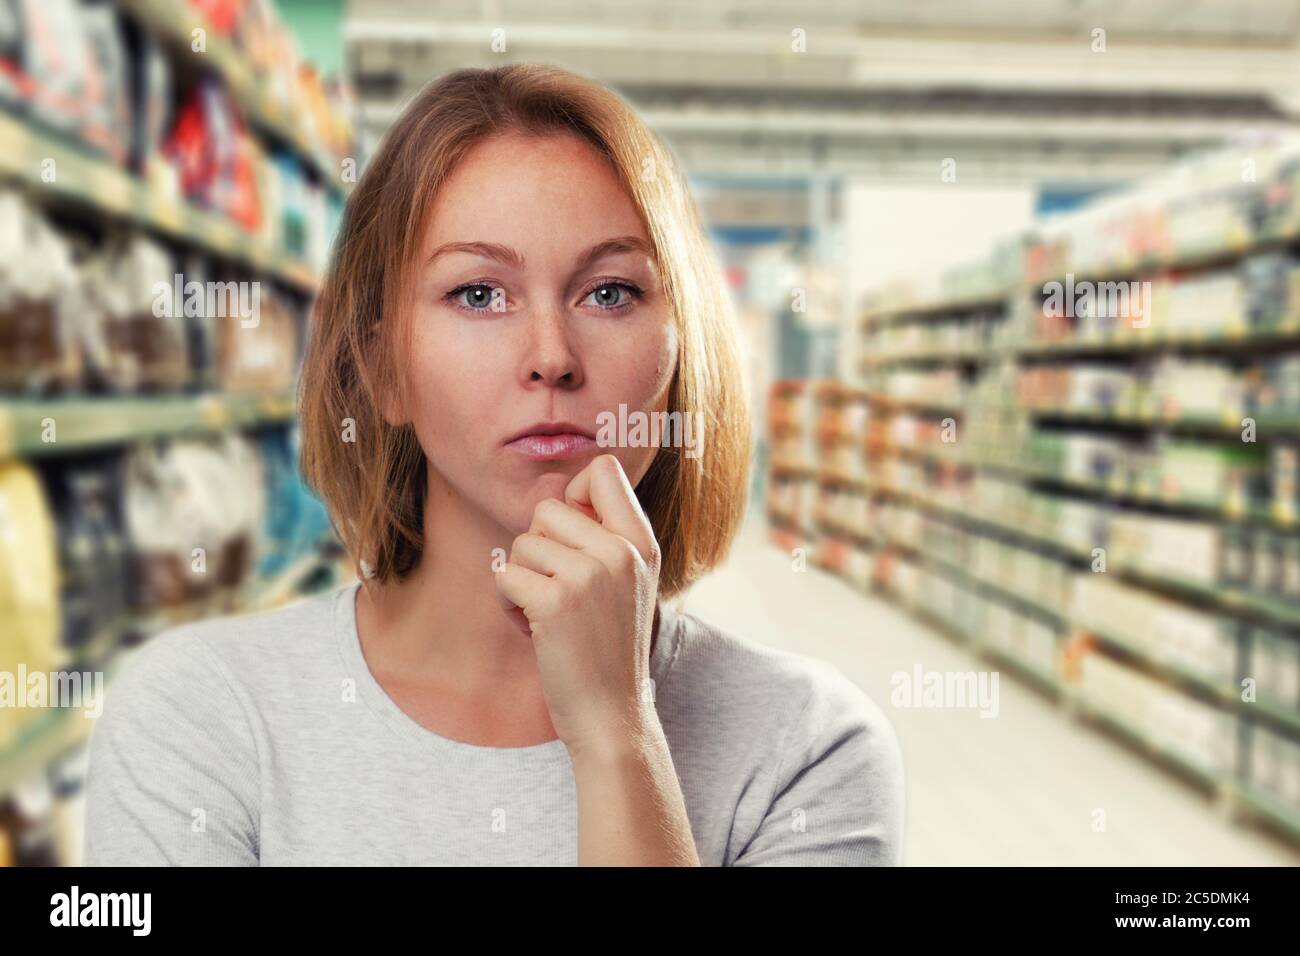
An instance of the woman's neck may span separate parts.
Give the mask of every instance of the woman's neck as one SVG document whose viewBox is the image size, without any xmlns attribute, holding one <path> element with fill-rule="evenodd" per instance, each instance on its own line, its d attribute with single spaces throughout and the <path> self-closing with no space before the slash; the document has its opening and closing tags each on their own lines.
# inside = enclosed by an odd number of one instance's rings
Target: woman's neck
<svg viewBox="0 0 1300 956">
<path fill-rule="evenodd" d="M 449 681 L 471 693 L 499 691 L 502 683 L 538 681 L 537 660 L 529 639 L 502 610 L 493 574 L 508 558 L 515 535 L 435 478 L 430 484 L 424 512 L 424 547 L 419 564 L 403 581 L 367 587 L 358 609 L 358 626 L 369 632 L 364 637 L 381 641 L 385 663 L 413 679 L 427 678 Z"/>
</svg>

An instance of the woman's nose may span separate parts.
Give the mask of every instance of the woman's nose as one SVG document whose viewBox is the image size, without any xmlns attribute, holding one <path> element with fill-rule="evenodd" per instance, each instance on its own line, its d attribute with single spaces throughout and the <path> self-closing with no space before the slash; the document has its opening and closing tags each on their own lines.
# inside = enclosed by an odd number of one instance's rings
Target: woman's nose
<svg viewBox="0 0 1300 956">
<path fill-rule="evenodd" d="M 539 310 L 528 318 L 528 342 L 523 367 L 526 383 L 569 388 L 577 387 L 582 381 L 581 365 L 572 342 L 570 325 L 566 317 L 558 307 Z"/>
</svg>

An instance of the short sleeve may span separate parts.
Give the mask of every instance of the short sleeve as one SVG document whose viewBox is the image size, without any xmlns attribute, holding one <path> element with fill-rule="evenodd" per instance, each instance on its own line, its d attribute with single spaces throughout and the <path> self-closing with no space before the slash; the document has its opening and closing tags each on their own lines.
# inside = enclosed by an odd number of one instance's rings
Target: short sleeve
<svg viewBox="0 0 1300 956">
<path fill-rule="evenodd" d="M 880 708 L 860 689 L 832 665 L 819 665 L 813 693 L 789 728 L 768 811 L 732 866 L 893 866 L 901 862 L 904 803 L 904 775 L 900 749 L 894 728 Z"/>
<path fill-rule="evenodd" d="M 256 746 L 244 708 L 236 696 L 221 660 L 195 633 L 180 629 L 157 635 L 136 651 L 106 688 L 104 708 L 91 732 L 87 775 L 84 862 L 85 866 L 190 865 L 213 866 L 258 866 L 259 773 Z"/>
</svg>

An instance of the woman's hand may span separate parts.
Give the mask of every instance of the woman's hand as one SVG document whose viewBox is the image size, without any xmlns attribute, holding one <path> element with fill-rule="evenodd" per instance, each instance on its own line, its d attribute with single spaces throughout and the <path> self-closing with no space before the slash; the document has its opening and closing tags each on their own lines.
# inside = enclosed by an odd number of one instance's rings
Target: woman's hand
<svg viewBox="0 0 1300 956">
<path fill-rule="evenodd" d="M 504 608 L 531 631 L 545 695 L 553 726 L 573 756 L 617 755 L 634 745 L 635 737 L 655 718 L 649 686 L 649 657 L 661 557 L 652 529 L 616 456 L 605 454 L 596 458 L 566 486 L 565 500 L 545 499 L 536 506 L 530 530 L 514 539 L 508 563 L 494 576 Z"/>
</svg>

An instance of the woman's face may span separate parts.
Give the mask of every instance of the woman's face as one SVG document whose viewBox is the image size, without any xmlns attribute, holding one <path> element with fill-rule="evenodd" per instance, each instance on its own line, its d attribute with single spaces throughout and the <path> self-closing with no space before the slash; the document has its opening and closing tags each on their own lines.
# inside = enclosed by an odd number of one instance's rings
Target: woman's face
<svg viewBox="0 0 1300 956">
<path fill-rule="evenodd" d="M 615 453 L 634 488 L 649 467 L 658 448 L 648 441 L 635 448 L 597 444 L 603 415 L 664 412 L 677 357 L 677 338 L 652 259 L 651 244 L 631 199 L 600 155 L 580 138 L 561 135 L 539 138 L 504 133 L 476 144 L 444 184 L 435 202 L 417 273 L 417 299 L 411 317 L 407 417 L 411 420 L 432 469 L 433 493 L 446 488 L 516 534 L 528 529 L 536 503 L 548 497 L 562 497 L 568 481 L 600 453 Z M 585 433 L 586 439 L 518 437 L 555 423 L 570 423 L 559 431 Z"/>
</svg>

